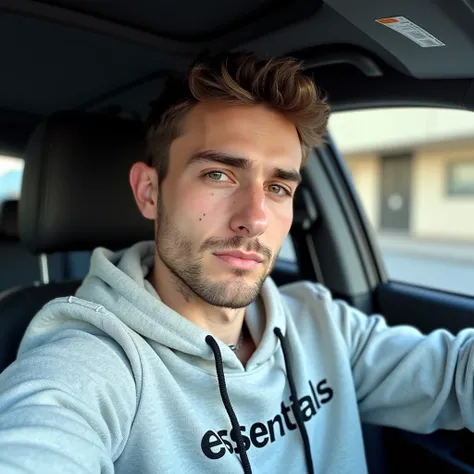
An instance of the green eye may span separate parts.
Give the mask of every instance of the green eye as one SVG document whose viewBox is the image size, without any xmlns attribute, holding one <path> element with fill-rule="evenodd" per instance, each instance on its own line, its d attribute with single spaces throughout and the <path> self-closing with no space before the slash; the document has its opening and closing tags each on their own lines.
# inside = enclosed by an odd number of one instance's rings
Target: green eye
<svg viewBox="0 0 474 474">
<path fill-rule="evenodd" d="M 214 171 L 207 173 L 207 176 L 211 179 L 216 181 L 220 181 L 221 179 L 224 175 L 224 173 L 217 171 Z"/>
<path fill-rule="evenodd" d="M 270 185 L 269 187 L 272 193 L 279 196 L 287 195 L 291 195 L 290 194 L 284 187 L 277 185 Z"/>
</svg>

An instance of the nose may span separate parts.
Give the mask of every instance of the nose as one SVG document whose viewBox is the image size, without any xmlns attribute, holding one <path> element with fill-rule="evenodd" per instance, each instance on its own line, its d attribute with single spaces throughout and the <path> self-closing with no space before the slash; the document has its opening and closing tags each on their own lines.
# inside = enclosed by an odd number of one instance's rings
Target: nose
<svg viewBox="0 0 474 474">
<path fill-rule="evenodd" d="M 230 227 L 235 234 L 245 237 L 255 237 L 264 233 L 268 226 L 268 222 L 266 204 L 266 197 L 264 189 L 255 187 L 244 189 L 236 196 L 236 200 L 233 206 Z"/>
</svg>

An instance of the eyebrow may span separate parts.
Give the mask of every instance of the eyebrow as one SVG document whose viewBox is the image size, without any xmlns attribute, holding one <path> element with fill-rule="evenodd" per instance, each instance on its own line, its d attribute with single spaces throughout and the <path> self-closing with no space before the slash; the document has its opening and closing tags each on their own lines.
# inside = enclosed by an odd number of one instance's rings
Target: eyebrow
<svg viewBox="0 0 474 474">
<path fill-rule="evenodd" d="M 187 166 L 199 163 L 213 162 L 222 164 L 236 168 L 248 171 L 252 170 L 254 167 L 254 162 L 247 158 L 235 156 L 224 153 L 211 150 L 207 150 L 192 155 L 187 162 Z M 301 174 L 296 170 L 291 170 L 275 167 L 273 170 L 273 178 L 283 179 L 282 180 L 295 182 L 296 184 L 300 184 L 302 180 Z"/>
</svg>

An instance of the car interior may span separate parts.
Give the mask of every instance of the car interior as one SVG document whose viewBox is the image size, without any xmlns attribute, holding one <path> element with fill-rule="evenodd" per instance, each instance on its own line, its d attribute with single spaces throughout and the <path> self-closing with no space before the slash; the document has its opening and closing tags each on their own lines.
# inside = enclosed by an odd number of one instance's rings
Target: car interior
<svg viewBox="0 0 474 474">
<path fill-rule="evenodd" d="M 298 59 L 330 103 L 333 112 L 384 107 L 441 107 L 474 110 L 474 4 L 467 0 L 365 0 L 259 1 L 157 1 L 1 0 L 0 7 L 1 68 L 0 79 L 0 154 L 25 160 L 20 199 L 4 201 L 0 209 L 0 372 L 15 359 L 17 348 L 29 322 L 44 304 L 56 297 L 72 295 L 88 271 L 90 254 L 97 246 L 118 250 L 141 240 L 153 239 L 153 225 L 139 214 L 127 179 L 132 162 L 146 160 L 144 123 L 151 101 L 157 98 L 168 74 L 183 71 L 202 51 L 215 52 L 246 48 L 264 56 L 290 55 Z M 474 298 L 390 280 L 377 242 L 347 168 L 330 134 L 324 145 L 314 150 L 302 172 L 303 180 L 294 202 L 294 219 L 290 233 L 293 256 L 279 259 L 272 275 L 278 285 L 303 279 L 323 283 L 333 294 L 365 312 L 383 314 L 390 324 L 411 324 L 426 333 L 441 326 L 455 333 L 470 325 L 474 309 Z M 473 434 L 466 430 L 416 434 L 393 427 L 363 426 L 369 473 L 417 473 L 437 468 L 446 473 L 474 473 Z M 388 27 L 381 20 L 401 15 L 430 33 L 441 45 L 423 48 L 420 42 Z"/>
</svg>

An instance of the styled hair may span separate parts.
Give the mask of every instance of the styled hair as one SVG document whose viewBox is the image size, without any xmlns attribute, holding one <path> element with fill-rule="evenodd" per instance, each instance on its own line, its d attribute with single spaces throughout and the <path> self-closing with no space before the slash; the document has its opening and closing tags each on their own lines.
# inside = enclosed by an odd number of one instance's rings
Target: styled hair
<svg viewBox="0 0 474 474">
<path fill-rule="evenodd" d="M 275 58 L 265 59 L 258 57 L 255 53 L 243 51 L 227 53 L 212 57 L 201 56 L 192 64 L 186 74 L 180 78 L 169 78 L 158 100 L 153 103 L 148 119 L 147 143 L 149 160 L 158 171 L 159 182 L 163 182 L 168 170 L 169 150 L 172 141 L 180 136 L 182 124 L 186 115 L 194 105 L 202 101 L 219 101 L 234 105 L 264 105 L 281 113 L 294 124 L 300 140 L 304 164 L 312 148 L 321 145 L 324 141 L 330 109 L 326 99 L 321 96 L 312 79 L 304 74 L 300 62 L 292 58 Z"/>
</svg>

